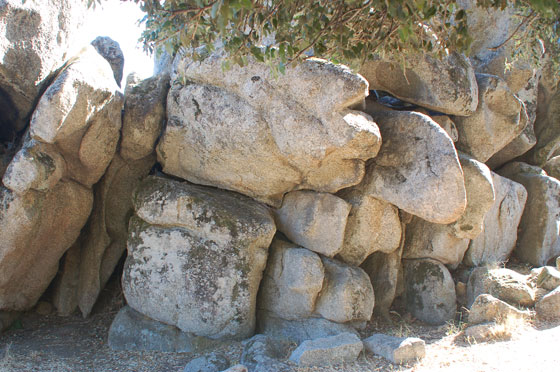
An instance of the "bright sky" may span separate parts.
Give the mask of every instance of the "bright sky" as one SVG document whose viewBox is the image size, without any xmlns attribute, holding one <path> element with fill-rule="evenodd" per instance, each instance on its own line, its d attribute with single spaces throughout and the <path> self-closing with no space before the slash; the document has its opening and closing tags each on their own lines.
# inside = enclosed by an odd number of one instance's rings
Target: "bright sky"
<svg viewBox="0 0 560 372">
<path fill-rule="evenodd" d="M 143 17 L 143 12 L 140 10 L 139 5 L 132 2 L 122 2 L 118 0 L 107 0 L 102 2 L 102 6 L 97 5 L 95 10 L 89 9 L 83 35 L 82 45 L 86 45 L 92 41 L 98 36 L 108 36 L 119 43 L 124 55 L 125 59 L 122 87 L 124 87 L 126 82 L 126 77 L 132 72 L 138 73 L 143 79 L 152 76 L 153 70 L 153 57 L 146 54 L 142 49 L 142 44 L 137 40 L 140 38 L 143 26 L 139 26 L 137 21 Z"/>
</svg>

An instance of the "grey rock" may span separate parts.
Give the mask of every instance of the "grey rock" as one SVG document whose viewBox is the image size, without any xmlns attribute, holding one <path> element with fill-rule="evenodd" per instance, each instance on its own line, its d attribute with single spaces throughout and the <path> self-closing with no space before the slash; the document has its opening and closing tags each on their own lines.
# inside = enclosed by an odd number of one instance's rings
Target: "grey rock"
<svg viewBox="0 0 560 372">
<path fill-rule="evenodd" d="M 364 194 L 386 201 L 409 213 L 431 222 L 445 224 L 456 221 L 464 212 L 466 205 L 466 195 L 463 172 L 453 142 L 441 127 L 427 116 L 419 113 L 410 112 L 386 111 L 374 113 L 374 118 L 380 127 L 383 139 L 383 144 L 378 155 L 368 166 L 364 180 L 358 187 L 363 189 Z"/>
<path fill-rule="evenodd" d="M 194 359 L 189 362 L 184 368 L 183 372 L 219 372 L 229 367 L 230 363 L 226 356 L 221 354 L 211 353 L 212 354 L 202 356 Z"/>
<path fill-rule="evenodd" d="M 536 266 L 543 266 L 551 259 L 560 254 L 560 181 L 549 176 L 540 168 L 519 162 L 513 162 L 500 169 L 499 174 L 521 184 L 526 188 L 528 195 L 524 211 L 519 225 L 518 240 L 515 254 L 521 261 L 530 263 Z"/>
<path fill-rule="evenodd" d="M 360 76 L 341 66 L 310 58 L 297 66 L 287 68 L 286 73 L 274 78 L 267 64 L 250 61 L 244 68 L 235 65 L 228 71 L 222 70 L 223 51 L 217 51 L 202 62 L 196 62 L 177 56 L 175 60 L 176 73 L 171 76 L 172 82 L 181 76 L 193 83 L 185 86 L 177 82 L 172 85 L 167 102 L 168 124 L 157 148 L 159 161 L 165 172 L 197 184 L 210 185 L 239 192 L 279 208 L 283 196 L 286 192 L 303 189 L 332 193 L 360 182 L 363 177 L 366 161 L 376 155 L 381 144 L 379 130 L 369 115 L 348 108 L 363 100 L 367 93 L 367 82 Z"/>
<path fill-rule="evenodd" d="M 543 169 L 549 176 L 554 178 L 556 179 L 560 179 L 560 156 L 556 156 L 547 161 L 543 168 Z"/>
<path fill-rule="evenodd" d="M 368 275 L 360 268 L 347 265 L 332 259 L 324 258 L 323 256 L 322 260 L 325 272 L 325 277 L 322 290 L 316 303 L 315 312 L 326 319 L 340 323 L 360 321 L 369 321 L 372 315 L 375 299 L 372 285 Z"/>
<path fill-rule="evenodd" d="M 470 325 L 496 321 L 502 321 L 513 318 L 520 319 L 528 319 L 531 314 L 527 311 L 522 311 L 500 300 L 489 294 L 480 294 L 475 300 L 471 306 L 468 315 L 468 322 Z"/>
<path fill-rule="evenodd" d="M 198 352 L 218 345 L 217 341 L 211 340 L 203 337 L 199 337 L 183 332 L 176 327 L 156 321 L 141 314 L 128 306 L 124 306 L 119 312 L 113 321 L 109 330 L 108 341 L 109 347 L 114 350 L 141 351 L 182 352 Z"/>
<path fill-rule="evenodd" d="M 522 185 L 492 172 L 492 178 L 495 191 L 495 201 L 485 216 L 483 224 L 483 232 L 469 243 L 469 247 L 464 257 L 464 263 L 470 266 L 479 266 L 485 264 L 492 264 L 506 261 L 516 246 L 518 226 L 522 216 L 527 197 L 527 191 Z"/>
<path fill-rule="evenodd" d="M 455 286 L 451 275 L 445 266 L 436 260 L 428 259 L 421 259 L 417 260 L 403 260 L 406 306 L 408 311 L 416 318 L 427 323 L 437 325 L 443 324 L 455 317 L 456 307 L 456 299 Z"/>
<path fill-rule="evenodd" d="M 275 237 L 269 250 L 269 257 L 260 288 L 260 296 L 258 302 L 259 309 L 266 310 L 283 319 L 294 320 L 311 316 L 314 312 L 316 300 L 322 288 L 325 274 L 322 262 L 318 254 Z"/>
<path fill-rule="evenodd" d="M 248 371 L 247 367 L 241 364 L 237 364 L 237 365 L 231 367 L 221 372 L 248 372 Z"/>
<path fill-rule="evenodd" d="M 432 120 L 434 121 L 444 129 L 453 142 L 457 142 L 458 140 L 458 132 L 454 122 L 453 121 L 449 116 L 443 115 L 431 115 Z"/>
<path fill-rule="evenodd" d="M 320 366 L 354 362 L 363 350 L 363 343 L 357 336 L 351 333 L 342 333 L 335 336 L 304 341 L 290 356 L 290 360 L 298 364 L 298 366 Z"/>
<path fill-rule="evenodd" d="M 351 205 L 335 195 L 310 191 L 294 191 L 286 194 L 282 203 L 282 207 L 274 211 L 274 215 L 278 230 L 285 234 L 290 240 L 312 251 L 331 257 L 335 256 L 342 248 L 348 215 L 351 209 Z"/>
<path fill-rule="evenodd" d="M 282 366 L 281 361 L 285 360 L 289 357 L 291 345 L 293 344 L 287 341 L 270 337 L 266 335 L 258 334 L 244 341 L 244 346 L 240 361 L 244 365 L 251 371 L 279 371 L 287 370 L 287 366 Z"/>
<path fill-rule="evenodd" d="M 477 86 L 473 68 L 467 58 L 456 53 L 452 53 L 441 61 L 423 54 L 407 54 L 406 59 L 406 72 L 402 68 L 402 55 L 396 55 L 385 60 L 381 59 L 366 62 L 359 72 L 368 80 L 371 89 L 387 91 L 400 99 L 440 112 L 456 115 L 470 115 L 476 110 L 478 93 Z"/>
<path fill-rule="evenodd" d="M 476 111 L 470 117 L 453 117 L 460 137 L 457 142 L 457 148 L 465 152 L 481 162 L 485 162 L 519 135 L 524 129 L 527 123 L 523 118 L 524 105 L 510 90 L 504 80 L 496 76 L 484 74 L 477 74 L 479 101 Z"/>
<path fill-rule="evenodd" d="M 534 292 L 532 288 L 528 285 L 526 276 L 509 269 L 503 268 L 490 269 L 486 267 L 480 267 L 474 269 L 471 273 L 467 285 L 467 306 L 470 307 L 478 296 L 482 294 L 489 294 L 503 301 L 515 306 L 533 306 L 535 301 Z"/>
<path fill-rule="evenodd" d="M 136 216 L 131 219 L 129 227 L 128 255 L 123 274 L 123 291 L 129 305 L 144 314 L 162 322 L 179 327 L 183 331 L 206 337 L 242 339 L 254 333 L 257 292 L 267 260 L 268 248 L 276 231 L 272 217 L 266 207 L 244 196 L 234 193 L 156 177 L 148 177 L 141 183 L 133 197 Z"/>
<path fill-rule="evenodd" d="M 63 258 L 61 259 L 57 276 L 53 282 L 53 290 L 52 301 L 58 316 L 70 316 L 78 307 L 78 288 L 79 284 L 81 249 L 79 238 L 66 252 Z"/>
<path fill-rule="evenodd" d="M 114 77 L 117 84 L 120 88 L 122 82 L 124 65 L 124 56 L 119 44 L 115 41 L 109 37 L 99 36 L 90 43 L 104 59 L 105 58 L 109 63 L 113 72 Z"/>
<path fill-rule="evenodd" d="M 72 52 L 70 49 L 77 39 L 87 11 L 83 4 L 74 0 L 48 1 L 39 1 L 3 0 L 0 6 L 0 87 L 2 93 L 0 100 L 0 110 L 2 114 L 0 129 L 0 138 L 8 138 L 25 127 L 41 93 L 49 83 L 50 79 L 64 64 L 69 58 Z"/>
<path fill-rule="evenodd" d="M 257 331 L 275 338 L 288 340 L 299 344 L 304 341 L 318 338 L 322 338 L 337 335 L 341 333 L 351 333 L 358 334 L 354 328 L 350 325 L 337 323 L 321 318 L 303 318 L 296 320 L 287 320 L 279 318 L 268 312 L 264 311 L 260 311 L 258 315 L 258 322 Z"/>
<path fill-rule="evenodd" d="M 537 316 L 540 319 L 554 321 L 560 320 L 560 288 L 556 288 L 556 289 L 545 296 L 536 304 L 535 308 Z"/>
<path fill-rule="evenodd" d="M 363 189 L 359 188 L 351 188 L 340 191 L 338 195 L 352 205 L 352 207 L 349 214 L 344 235 L 344 240 L 342 248 L 337 257 L 348 264 L 359 266 L 369 256 L 375 252 L 391 253 L 398 249 L 401 240 L 402 230 L 397 208 L 386 202 L 365 194 Z"/>
<path fill-rule="evenodd" d="M 473 325 L 466 328 L 464 334 L 467 341 L 474 341 L 479 343 L 494 340 L 498 340 L 507 336 L 505 335 L 500 335 L 496 332 L 498 328 L 498 324 L 495 322 L 488 322 L 490 323 L 485 323 Z"/>
<path fill-rule="evenodd" d="M 137 160 L 148 156 L 154 152 L 156 142 L 160 135 L 163 127 L 166 115 L 165 113 L 167 94 L 169 90 L 169 75 L 158 75 L 135 83 L 127 84 L 125 96 L 121 148 L 120 153 L 124 159 Z"/>
<path fill-rule="evenodd" d="M 548 291 L 552 291 L 560 286 L 560 271 L 554 267 L 550 266 L 545 266 L 541 268 L 532 269 L 529 280 L 533 279 L 534 283 L 537 288 L 542 288 Z"/>
<path fill-rule="evenodd" d="M 365 349 L 375 354 L 379 355 L 395 364 L 402 364 L 417 361 L 425 356 L 425 343 L 422 339 L 413 337 L 396 337 L 383 334 L 373 334 L 373 335 L 364 340 L 363 341 Z"/>
</svg>

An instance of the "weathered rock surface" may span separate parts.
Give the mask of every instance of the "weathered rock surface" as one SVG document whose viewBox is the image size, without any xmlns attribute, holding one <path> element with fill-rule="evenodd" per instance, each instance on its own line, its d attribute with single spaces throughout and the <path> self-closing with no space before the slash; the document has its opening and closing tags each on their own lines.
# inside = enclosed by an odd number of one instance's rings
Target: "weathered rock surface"
<svg viewBox="0 0 560 372">
<path fill-rule="evenodd" d="M 493 340 L 502 340 L 508 337 L 506 334 L 500 334 L 499 329 L 500 328 L 496 322 L 490 322 L 470 326 L 465 329 L 464 334 L 467 341 L 473 341 L 479 343 L 485 342 Z"/>
<path fill-rule="evenodd" d="M 341 333 L 353 333 L 357 335 L 356 331 L 351 325 L 338 323 L 321 318 L 307 318 L 295 320 L 287 320 L 276 317 L 272 314 L 266 311 L 260 311 L 258 315 L 258 324 L 257 331 L 275 338 L 288 340 L 299 344 L 304 341 L 319 338 L 323 338 L 337 335 Z"/>
<path fill-rule="evenodd" d="M 485 162 L 519 135 L 524 129 L 527 123 L 523 116 L 524 105 L 510 90 L 504 80 L 496 76 L 484 74 L 477 74 L 477 80 L 479 88 L 478 106 L 473 115 L 466 117 L 453 117 L 460 137 L 457 142 L 457 148 L 465 152 L 481 162 Z"/>
<path fill-rule="evenodd" d="M 34 305 L 54 277 L 58 269 L 59 259 L 77 238 L 90 213 L 93 201 L 92 191 L 72 181 L 60 181 L 51 190 L 44 192 L 32 190 L 19 195 L 4 187 L 0 187 L 0 230 L 2 234 L 2 244 L 0 248 L 0 310 L 27 310 Z"/>
<path fill-rule="evenodd" d="M 178 83 L 171 87 L 167 102 L 168 124 L 158 147 L 158 158 L 165 172 L 198 184 L 210 185 L 239 192 L 278 207 L 284 193 L 299 189 L 310 189 L 322 192 L 333 192 L 359 183 L 363 177 L 366 161 L 377 154 L 381 142 L 378 128 L 368 115 L 348 108 L 364 99 L 367 94 L 368 84 L 362 77 L 341 66 L 314 59 L 308 60 L 292 68 L 287 68 L 286 73 L 275 78 L 266 64 L 251 62 L 242 68 L 236 65 L 228 71 L 222 70 L 223 52 L 217 52 L 202 62 L 195 62 L 177 57 L 175 61 L 176 72 L 193 83 L 185 86 Z"/>
<path fill-rule="evenodd" d="M 325 274 L 322 262 L 318 254 L 288 242 L 276 238 L 270 248 L 268 263 L 260 286 L 259 308 L 271 312 L 276 316 L 289 320 L 295 320 L 301 318 L 307 318 L 313 314 L 317 297 L 322 288 Z"/>
<path fill-rule="evenodd" d="M 369 276 L 374 290 L 375 300 L 374 312 L 380 315 L 386 319 L 390 319 L 389 312 L 391 306 L 394 300 L 399 294 L 397 290 L 398 286 L 399 272 L 402 276 L 402 267 L 401 263 L 402 251 L 401 247 L 393 252 L 388 254 L 380 252 L 375 252 L 360 266 Z"/>
<path fill-rule="evenodd" d="M 134 208 L 137 217 L 132 218 L 129 226 L 128 255 L 123 275 L 123 290 L 128 303 L 131 307 L 152 318 L 178 327 L 184 331 L 212 338 L 244 338 L 253 334 L 255 322 L 256 295 L 266 263 L 269 246 L 276 230 L 273 219 L 266 207 L 246 197 L 233 193 L 155 177 L 149 177 L 139 185 L 134 197 Z"/>
<path fill-rule="evenodd" d="M 543 168 L 543 169 L 549 176 L 554 178 L 556 179 L 560 179 L 560 156 L 556 156 L 547 161 Z"/>
<path fill-rule="evenodd" d="M 374 113 L 375 120 L 380 127 L 383 139 L 383 145 L 378 155 L 368 166 L 364 180 L 358 187 L 363 193 L 388 202 L 409 213 L 431 222 L 444 224 L 456 221 L 464 212 L 466 204 L 466 194 L 463 174 L 453 142 L 441 127 L 425 115 L 413 112 L 386 111 Z"/>
<path fill-rule="evenodd" d="M 113 72 L 114 77 L 117 84 L 120 88 L 122 82 L 124 65 L 124 56 L 119 44 L 113 40 L 109 37 L 105 37 L 99 36 L 90 43 L 102 57 L 106 59 L 109 63 Z"/>
<path fill-rule="evenodd" d="M 540 168 L 516 161 L 500 169 L 499 174 L 521 184 L 526 188 L 528 195 L 524 211 L 519 225 L 519 229 L 517 246 L 514 252 L 519 259 L 537 266 L 543 266 L 551 259 L 560 254 L 560 181 L 549 176 Z"/>
<path fill-rule="evenodd" d="M 560 320 L 560 288 L 556 288 L 556 289 L 545 296 L 536 304 L 535 308 L 538 318 L 541 319 L 555 321 Z"/>
<path fill-rule="evenodd" d="M 456 115 L 470 115 L 476 110 L 477 104 L 478 90 L 473 68 L 467 58 L 453 52 L 446 58 L 441 61 L 426 55 L 406 55 L 406 71 L 402 70 L 401 56 L 392 60 L 378 60 L 366 62 L 359 72 L 368 80 L 371 89 L 386 91 L 399 98 L 439 112 Z"/>
<path fill-rule="evenodd" d="M 79 284 L 77 290 L 78 304 L 84 317 L 90 314 L 99 294 L 106 284 L 126 249 L 128 234 L 128 220 L 132 212 L 132 192 L 143 178 L 147 176 L 155 161 L 154 155 L 135 161 L 126 161 L 116 154 L 101 181 L 94 187 L 94 207 L 88 225 L 83 233 L 81 248 L 81 256 L 79 266 Z"/>
<path fill-rule="evenodd" d="M 326 319 L 340 323 L 356 321 L 369 321 L 371 318 L 375 301 L 373 289 L 369 276 L 360 268 L 347 265 L 332 259 L 322 258 L 324 269 L 325 277 L 322 290 L 316 304 L 316 312 Z"/>
<path fill-rule="evenodd" d="M 287 359 L 290 355 L 289 350 L 291 345 L 290 342 L 283 340 L 275 339 L 265 335 L 258 334 L 244 341 L 244 346 L 240 361 L 244 365 L 251 371 L 259 372 L 274 371 L 282 372 L 291 370 L 287 366 L 280 362 Z"/>
<path fill-rule="evenodd" d="M 425 342 L 421 339 L 413 337 L 398 337 L 381 334 L 373 334 L 373 335 L 362 341 L 363 342 L 365 349 L 375 354 L 379 355 L 395 364 L 400 364 L 414 362 L 425 357 Z"/>
<path fill-rule="evenodd" d="M 229 360 L 222 354 L 210 353 L 212 354 L 202 356 L 194 359 L 189 362 L 184 368 L 183 372 L 219 372 L 224 370 L 228 368 L 230 364 Z"/>
<path fill-rule="evenodd" d="M 527 197 L 527 191 L 522 185 L 492 172 L 492 178 L 495 191 L 495 201 L 485 216 L 483 226 L 483 232 L 469 243 L 469 248 L 465 254 L 464 261 L 468 266 L 478 266 L 488 263 L 505 262 L 515 247 L 517 239 L 517 230 L 525 205 Z"/>
<path fill-rule="evenodd" d="M 489 294 L 511 305 L 520 306 L 530 306 L 534 305 L 535 299 L 533 290 L 527 283 L 527 277 L 512 270 L 503 268 L 491 269 L 484 267 L 477 267 L 471 273 L 467 285 L 467 306 L 470 307 L 478 296 L 482 294 Z"/>
<path fill-rule="evenodd" d="M 351 209 L 351 205 L 335 195 L 310 191 L 294 191 L 285 195 L 281 208 L 274 211 L 274 215 L 278 230 L 285 234 L 290 240 L 312 251 L 331 257 L 335 256 L 342 248 L 348 216 Z"/>
<path fill-rule="evenodd" d="M 406 306 L 409 312 L 416 318 L 430 324 L 444 324 L 445 322 L 454 318 L 456 310 L 456 299 L 455 286 L 451 275 L 445 266 L 436 260 L 428 259 L 422 259 L 418 260 L 403 260 Z"/>
<path fill-rule="evenodd" d="M 449 116 L 443 115 L 431 115 L 432 120 L 436 122 L 441 128 L 445 130 L 445 131 L 452 140 L 453 142 L 457 142 L 458 138 L 458 132 L 454 122 L 453 121 Z"/>
<path fill-rule="evenodd" d="M 248 372 L 248 371 L 247 367 L 241 364 L 237 364 L 221 372 Z"/>
<path fill-rule="evenodd" d="M 121 148 L 120 152 L 124 159 L 138 160 L 151 154 L 154 150 L 156 142 L 160 135 L 164 124 L 167 94 L 169 90 L 169 75 L 158 75 L 127 86 L 125 92 L 125 97 L 123 121 Z"/>
<path fill-rule="evenodd" d="M 2 116 L 0 127 L 0 139 L 10 138 L 16 132 L 21 130 L 28 124 L 28 120 L 42 91 L 49 83 L 52 73 L 61 67 L 68 58 L 69 49 L 77 37 L 86 12 L 85 7 L 79 2 L 72 0 L 50 1 L 36 1 L 4 0 L 0 5 L 0 92 L 0 109 Z"/>
<path fill-rule="evenodd" d="M 352 205 L 346 225 L 342 249 L 338 254 L 338 258 L 347 263 L 352 265 L 359 266 L 369 256 L 375 252 L 391 253 L 398 249 L 401 239 L 402 233 L 398 210 L 395 206 L 366 194 L 359 188 L 355 189 L 352 188 L 341 191 L 338 195 Z"/>
<path fill-rule="evenodd" d="M 555 289 L 560 286 L 560 271 L 554 267 L 550 266 L 544 266 L 544 267 L 532 269 L 529 279 L 537 288 L 541 288 L 546 290 L 551 291 Z"/>
<path fill-rule="evenodd" d="M 90 46 L 84 50 L 81 56 L 62 71 L 42 96 L 32 117 L 29 132 L 32 139 L 47 144 L 54 144 L 64 159 L 66 166 L 66 177 L 71 178 L 84 185 L 90 187 L 101 178 L 115 153 L 121 127 L 121 112 L 123 105 L 123 95 L 119 92 L 108 63 Z"/>
<path fill-rule="evenodd" d="M 58 316 L 70 316 L 78 307 L 78 291 L 80 271 L 81 253 L 81 242 L 79 238 L 66 252 L 60 261 L 58 273 L 53 282 L 53 288 L 52 301 Z"/>
<path fill-rule="evenodd" d="M 468 314 L 468 324 L 477 324 L 495 321 L 502 321 L 509 318 L 513 318 L 522 319 L 530 317 L 530 313 L 526 311 L 522 311 L 500 300 L 489 294 L 481 294 L 476 298 L 471 307 Z"/>
<path fill-rule="evenodd" d="M 363 343 L 357 336 L 351 333 L 342 333 L 335 336 L 304 341 L 290 356 L 290 360 L 296 363 L 300 366 L 320 366 L 338 364 L 345 362 L 350 363 L 355 361 L 363 349 Z"/>
<path fill-rule="evenodd" d="M 108 341 L 109 346 L 114 350 L 143 351 L 180 352 L 197 352 L 217 345 L 217 342 L 203 337 L 198 337 L 188 333 L 183 332 L 176 327 L 162 323 L 147 317 L 128 306 L 124 306 L 119 312 L 113 321 L 109 330 Z"/>
</svg>

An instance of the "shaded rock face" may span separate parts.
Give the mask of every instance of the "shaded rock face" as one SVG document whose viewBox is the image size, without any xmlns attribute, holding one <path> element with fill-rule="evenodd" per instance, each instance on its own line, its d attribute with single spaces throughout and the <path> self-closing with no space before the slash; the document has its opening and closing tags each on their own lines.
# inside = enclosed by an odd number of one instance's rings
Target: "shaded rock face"
<svg viewBox="0 0 560 372">
<path fill-rule="evenodd" d="M 371 89 L 386 91 L 400 99 L 417 104 L 423 107 L 436 111 L 454 115 L 471 115 L 476 109 L 478 101 L 478 89 L 473 68 L 467 58 L 458 54 L 454 53 L 441 61 L 425 55 L 406 55 L 406 71 L 402 70 L 401 56 L 393 60 L 379 60 L 366 62 L 359 72 L 368 80 Z"/>
<path fill-rule="evenodd" d="M 421 259 L 419 260 L 403 260 L 403 265 L 406 291 L 405 293 L 407 310 L 416 318 L 430 324 L 442 324 L 454 318 L 456 310 L 456 299 L 455 286 L 450 273 L 444 265 L 435 260 L 427 259 Z"/>
<path fill-rule="evenodd" d="M 560 254 L 560 181 L 549 176 L 540 168 L 516 161 L 500 169 L 500 174 L 522 184 L 527 189 L 527 202 L 519 226 L 518 240 L 515 252 L 516 256 L 523 261 L 538 266 L 542 266 Z"/>
<path fill-rule="evenodd" d="M 535 299 L 534 290 L 528 286 L 525 276 L 509 269 L 502 268 L 494 269 L 490 269 L 486 267 L 477 267 L 471 273 L 467 285 L 467 306 L 470 307 L 478 296 L 482 294 L 489 294 L 503 301 L 515 306 L 530 306 L 534 305 Z"/>
<path fill-rule="evenodd" d="M 520 134 L 527 124 L 526 113 L 522 114 L 524 107 L 523 103 L 512 93 L 504 80 L 496 76 L 484 74 L 477 74 L 479 101 L 476 111 L 470 117 L 453 117 L 460 137 L 456 147 L 482 162 L 486 162 L 493 155 L 504 147 Z"/>
<path fill-rule="evenodd" d="M 68 57 L 67 53 L 83 22 L 86 10 L 82 3 L 73 0 L 23 1 L 17 0 L 6 0 L 0 3 L 0 108 L 3 118 L 0 127 L 0 139 L 9 139 L 14 133 L 23 129 L 26 125 L 39 96 L 49 83 L 53 72 L 60 68 Z"/>
<path fill-rule="evenodd" d="M 502 262 L 506 261 L 509 256 L 516 246 L 518 226 L 521 219 L 527 198 L 527 191 L 522 185 L 509 179 L 492 172 L 492 178 L 495 191 L 495 200 L 484 219 L 482 233 L 477 237 L 470 241 L 469 246 L 464 258 L 463 262 L 470 266 L 479 266 L 487 263 L 489 264 Z"/>
<path fill-rule="evenodd" d="M 378 128 L 367 114 L 347 109 L 352 105 L 363 100 L 367 94 L 367 82 L 361 77 L 342 67 L 319 60 L 307 60 L 277 78 L 272 77 L 268 65 L 251 62 L 243 68 L 236 66 L 226 73 L 221 69 L 222 58 L 219 52 L 199 63 L 177 57 L 175 61 L 176 71 L 190 83 L 184 85 L 178 82 L 171 87 L 167 103 L 168 123 L 158 147 L 158 158 L 165 172 L 199 184 L 210 185 L 239 192 L 278 207 L 284 193 L 299 189 L 308 189 L 324 192 L 333 192 L 359 183 L 363 177 L 366 160 L 376 156 L 381 143 Z M 178 75 L 172 75 L 174 82 Z"/>
<path fill-rule="evenodd" d="M 266 263 L 269 246 L 276 229 L 272 217 L 265 207 L 249 198 L 232 193 L 149 176 L 139 187 L 134 197 L 135 216 L 131 220 L 129 227 L 128 254 L 122 280 L 124 293 L 129 305 L 145 315 L 199 336 L 214 338 L 244 338 L 253 334 L 255 323 L 255 311 L 257 291 Z"/>
<path fill-rule="evenodd" d="M 103 58 L 105 58 L 109 63 L 113 72 L 114 77 L 117 84 L 120 88 L 123 76 L 124 60 L 124 56 L 121 49 L 119 44 L 115 41 L 108 37 L 100 36 L 93 40 L 91 44 Z"/>
<path fill-rule="evenodd" d="M 451 140 L 444 130 L 426 115 L 410 112 L 385 111 L 373 113 L 376 121 L 380 127 L 383 139 L 383 145 L 377 157 L 369 164 L 364 180 L 358 187 L 362 189 L 363 193 L 388 202 L 405 211 L 428 221 L 441 224 L 454 222 L 464 213 L 466 205 L 466 195 L 463 172 L 460 165 L 457 153 Z"/>
<path fill-rule="evenodd" d="M 555 156 L 546 162 L 545 167 L 544 165 L 543 169 L 549 176 L 554 178 L 558 180 L 559 178 L 560 180 L 560 156 Z"/>
<path fill-rule="evenodd" d="M 23 146 L 12 160 L 3 176 L 2 199 L 0 230 L 5 242 L 0 248 L 0 266 L 2 270 L 0 308 L 24 310 L 33 306 L 57 272 L 59 260 L 66 250 L 73 244 L 91 212 L 93 199 L 91 187 L 103 174 L 115 152 L 121 124 L 120 115 L 123 100 L 112 77 L 109 65 L 90 47 L 60 73 L 41 98 L 32 117 L 30 128 L 23 139 Z"/>
</svg>

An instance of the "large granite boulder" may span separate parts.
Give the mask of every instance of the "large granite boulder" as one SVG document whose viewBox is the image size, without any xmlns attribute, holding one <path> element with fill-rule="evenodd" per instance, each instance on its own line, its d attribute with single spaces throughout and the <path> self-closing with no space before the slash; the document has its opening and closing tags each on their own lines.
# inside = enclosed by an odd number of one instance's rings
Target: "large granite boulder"
<svg viewBox="0 0 560 372">
<path fill-rule="evenodd" d="M 482 233 L 470 241 L 468 250 L 465 254 L 463 262 L 470 266 L 479 266 L 486 263 L 490 264 L 495 263 L 505 262 L 508 258 L 516 246 L 518 226 L 521 219 L 527 198 L 527 191 L 522 185 L 509 179 L 492 172 L 492 178 L 495 191 L 495 200 L 484 219 Z"/>
<path fill-rule="evenodd" d="M 551 259 L 557 257 L 560 253 L 560 181 L 549 176 L 540 168 L 519 162 L 513 162 L 500 169 L 499 174 L 523 185 L 527 191 L 527 202 L 519 225 L 518 242 L 514 252 L 519 259 L 537 266 L 543 266 Z"/>
<path fill-rule="evenodd" d="M 368 166 L 364 180 L 358 187 L 362 189 L 363 194 L 384 200 L 409 213 L 431 222 L 445 224 L 456 221 L 465 211 L 466 203 L 466 194 L 463 174 L 455 148 L 451 139 L 441 127 L 427 116 L 419 113 L 404 111 L 381 111 L 372 114 L 381 129 L 383 144 L 378 155 Z"/>
<path fill-rule="evenodd" d="M 456 307 L 456 299 L 455 286 L 451 275 L 445 266 L 436 260 L 428 259 L 420 259 L 418 260 L 403 260 L 403 264 L 406 292 L 405 290 L 406 306 L 409 312 L 416 318 L 427 323 L 436 325 L 443 324 L 455 317 Z"/>
<path fill-rule="evenodd" d="M 503 301 L 515 306 L 533 306 L 535 302 L 535 294 L 533 289 L 529 286 L 526 276 L 512 270 L 504 268 L 498 268 L 478 267 L 473 270 L 470 275 L 467 284 L 467 306 L 470 307 L 480 294 L 489 294 Z"/>
<path fill-rule="evenodd" d="M 457 127 L 459 138 L 457 144 L 457 148 L 465 152 L 481 162 L 485 162 L 519 135 L 524 129 L 527 124 L 526 115 L 523 103 L 512 93 L 504 80 L 496 76 L 485 74 L 477 74 L 479 103 L 475 112 L 470 117 L 454 117 L 454 121 Z"/>
<path fill-rule="evenodd" d="M 253 334 L 255 325 L 255 313 L 257 292 L 266 264 L 268 249 L 276 230 L 273 219 L 266 207 L 244 196 L 229 192 L 156 177 L 148 177 L 138 187 L 133 199 L 135 214 L 129 225 L 128 254 L 122 280 L 124 293 L 129 305 L 141 313 L 161 322 L 176 326 L 185 332 L 216 339 L 228 338 L 243 339 Z"/>
<path fill-rule="evenodd" d="M 403 100 L 436 111 L 454 115 L 471 115 L 476 109 L 478 101 L 478 89 L 473 68 L 467 58 L 456 53 L 452 53 L 441 61 L 428 55 L 416 54 L 406 54 L 406 69 L 403 70 L 401 54 L 393 59 L 384 60 L 380 58 L 376 60 L 366 62 L 359 72 L 368 80 L 371 89 L 386 91 Z"/>
<path fill-rule="evenodd" d="M 299 189 L 308 189 L 324 192 L 333 192 L 359 183 L 364 177 L 365 161 L 377 155 L 381 142 L 378 128 L 369 115 L 348 108 L 362 101 L 368 93 L 368 83 L 359 75 L 351 73 L 349 69 L 314 58 L 286 69 L 286 73 L 274 78 L 267 64 L 250 61 L 245 67 L 234 66 L 228 71 L 222 70 L 223 52 L 218 51 L 199 63 L 178 56 L 175 61 L 176 72 L 171 78 L 174 83 L 170 90 L 167 102 L 168 123 L 157 149 L 159 161 L 165 172 L 192 182 L 237 191 L 277 207 L 286 192 Z M 188 83 L 183 85 L 177 77 L 181 77 Z"/>
<path fill-rule="evenodd" d="M 4 139 L 9 138 L 26 126 L 36 103 L 43 91 L 49 84 L 52 77 L 68 58 L 73 44 L 79 34 L 87 9 L 80 1 L 70 0 L 51 1 L 30 0 L 26 1 L 16 0 L 5 0 L 0 3 L 0 110 L 2 114 L 0 121 L 0 138 Z"/>
</svg>

